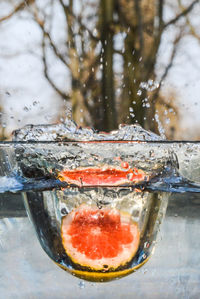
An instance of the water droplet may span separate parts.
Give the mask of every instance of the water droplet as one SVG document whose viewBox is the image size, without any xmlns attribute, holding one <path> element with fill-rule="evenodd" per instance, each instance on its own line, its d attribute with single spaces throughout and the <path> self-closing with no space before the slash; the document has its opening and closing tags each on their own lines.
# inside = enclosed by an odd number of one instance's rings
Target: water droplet
<svg viewBox="0 0 200 299">
<path fill-rule="evenodd" d="M 169 124 L 170 123 L 170 119 L 168 117 L 165 121 L 166 124 Z"/>
<path fill-rule="evenodd" d="M 128 175 L 127 173 L 127 178 L 128 180 L 132 180 L 133 176 L 133 173 L 129 173 Z"/>
<path fill-rule="evenodd" d="M 147 273 L 147 269 L 144 269 L 143 272 L 143 274 L 146 274 Z"/>
<path fill-rule="evenodd" d="M 94 27 L 93 34 L 95 37 L 96 37 L 98 33 L 97 29 L 95 28 Z"/>
<path fill-rule="evenodd" d="M 152 79 L 148 80 L 149 87 L 150 86 L 154 85 L 153 84 L 153 80 Z"/>
<path fill-rule="evenodd" d="M 78 284 L 80 289 L 84 289 L 85 287 L 85 283 L 82 281 L 80 281 L 79 284 Z"/>
<path fill-rule="evenodd" d="M 66 215 L 68 214 L 68 212 L 66 208 L 62 208 L 61 210 L 61 214 Z"/>
<path fill-rule="evenodd" d="M 149 248 L 150 245 L 149 242 L 145 242 L 144 244 L 144 248 Z"/>
<path fill-rule="evenodd" d="M 146 257 L 147 257 L 145 253 L 142 255 L 143 260 L 144 259 L 146 259 Z"/>
</svg>

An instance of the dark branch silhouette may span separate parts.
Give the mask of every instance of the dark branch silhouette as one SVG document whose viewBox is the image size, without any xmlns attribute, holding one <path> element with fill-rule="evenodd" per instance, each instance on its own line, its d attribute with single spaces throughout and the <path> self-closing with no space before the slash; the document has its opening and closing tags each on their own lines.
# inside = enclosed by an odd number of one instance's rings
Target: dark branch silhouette
<svg viewBox="0 0 200 299">
<path fill-rule="evenodd" d="M 165 28 L 176 23 L 183 17 L 187 15 L 188 15 L 188 14 L 194 7 L 197 3 L 200 3 L 200 0 L 196 0 L 194 1 L 186 8 L 179 14 L 174 18 L 168 22 L 164 24 L 164 28 Z"/>
<path fill-rule="evenodd" d="M 20 2 L 17 6 L 16 4 L 16 6 L 9 14 L 1 18 L 0 17 L 0 22 L 1 22 L 5 21 L 9 19 L 14 15 L 20 11 L 24 9 L 29 5 L 35 2 L 35 0 L 28 0 Z"/>
<path fill-rule="evenodd" d="M 180 12 L 172 19 L 164 24 L 163 16 L 167 0 L 98 0 L 93 2 L 85 0 L 79 2 L 81 10 L 77 13 L 74 8 L 73 0 L 66 1 L 62 0 L 57 0 L 57 4 L 64 17 L 63 29 L 65 36 L 64 46 L 61 51 L 60 43 L 55 41 L 50 25 L 52 16 L 46 14 L 45 7 L 41 8 L 37 5 L 40 0 L 28 0 L 18 3 L 9 14 L 1 18 L 0 22 L 6 21 L 16 14 L 28 8 L 29 13 L 39 27 L 42 33 L 41 48 L 41 60 L 43 64 L 44 77 L 61 98 L 71 103 L 74 120 L 80 124 L 92 126 L 100 130 L 111 130 L 116 128 L 119 123 L 133 123 L 137 122 L 148 129 L 157 131 L 157 123 L 153 121 L 157 105 L 161 102 L 162 84 L 173 67 L 174 59 L 178 51 L 178 45 L 184 35 L 188 34 L 184 28 L 189 28 L 190 34 L 198 38 L 197 30 L 191 24 L 188 17 L 200 0 L 194 0 L 185 8 L 178 1 Z M 173 42 L 171 56 L 160 79 L 157 89 L 143 88 L 141 83 L 146 86 L 157 79 L 156 68 L 159 64 L 159 52 L 163 36 L 170 25 L 176 25 L 181 33 Z M 50 59 L 49 52 L 54 55 L 54 59 L 62 63 L 69 75 L 70 87 L 68 91 L 66 86 L 58 87 L 53 70 L 50 66 Z M 185 25 L 181 25 L 177 22 L 182 18 L 186 19 Z M 53 10 L 53 0 L 47 4 Z M 151 104 L 148 110 L 145 104 L 147 100 Z M 165 108 L 169 109 L 170 105 L 166 102 Z M 116 58 L 121 62 L 116 62 Z M 82 117 L 82 123 L 79 122 Z"/>
</svg>

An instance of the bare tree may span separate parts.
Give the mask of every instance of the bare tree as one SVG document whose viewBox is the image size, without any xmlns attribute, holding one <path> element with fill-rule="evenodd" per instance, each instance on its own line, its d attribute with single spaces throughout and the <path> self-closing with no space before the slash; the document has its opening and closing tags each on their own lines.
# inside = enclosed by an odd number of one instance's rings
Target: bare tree
<svg viewBox="0 0 200 299">
<path fill-rule="evenodd" d="M 157 107 L 162 103 L 168 111 L 172 104 L 164 102 L 160 96 L 161 86 L 168 74 L 178 50 L 178 45 L 185 33 L 184 26 L 190 26 L 192 34 L 196 34 L 189 21 L 188 17 L 194 7 L 198 4 L 200 0 L 194 0 L 186 7 L 182 6 L 180 0 L 176 0 L 178 9 L 175 16 L 169 22 L 164 20 L 164 11 L 168 1 L 161 0 L 91 0 L 77 1 L 79 7 L 78 12 L 73 0 L 66 1 L 62 0 L 46 0 L 41 8 L 41 0 L 29 0 L 19 2 L 8 15 L 1 18 L 0 22 L 4 22 L 9 18 L 23 9 L 27 10 L 41 29 L 42 34 L 41 49 L 44 74 L 49 83 L 62 99 L 71 103 L 74 120 L 80 124 L 93 126 L 97 129 L 110 130 L 115 129 L 120 122 L 131 123 L 137 122 L 146 128 L 157 131 L 157 123 L 155 117 Z M 168 28 L 175 25 L 177 34 L 174 40 L 170 59 L 159 79 L 156 75 L 156 66 L 158 62 L 158 55 L 163 35 Z M 70 75 L 70 89 L 58 87 L 50 64 L 48 55 L 49 51 L 65 66 Z M 52 15 L 49 11 L 56 13 L 55 2 L 63 14 L 65 22 L 62 27 L 65 32 L 65 41 L 62 46 L 54 38 L 52 31 Z M 185 23 L 179 21 L 184 19 Z"/>
</svg>

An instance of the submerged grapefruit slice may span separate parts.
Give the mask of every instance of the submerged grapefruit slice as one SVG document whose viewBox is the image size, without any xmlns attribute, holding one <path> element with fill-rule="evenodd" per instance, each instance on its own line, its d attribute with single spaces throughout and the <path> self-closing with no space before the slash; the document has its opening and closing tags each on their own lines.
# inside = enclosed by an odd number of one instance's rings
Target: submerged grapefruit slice
<svg viewBox="0 0 200 299">
<path fill-rule="evenodd" d="M 131 216 L 127 213 L 123 213 L 116 209 L 103 208 L 99 209 L 96 207 L 83 204 L 62 219 L 61 233 L 62 235 L 62 242 L 66 252 L 73 262 L 82 266 L 90 268 L 92 270 L 106 272 L 110 270 L 116 269 L 124 265 L 132 259 L 136 253 L 138 249 L 140 239 L 140 235 L 137 224 L 132 221 Z"/>
<path fill-rule="evenodd" d="M 117 186 L 125 184 L 136 183 L 148 180 L 148 176 L 146 175 L 144 171 L 136 168 L 130 169 L 132 168 L 127 169 L 127 165 L 125 165 L 124 169 L 111 167 L 107 166 L 101 167 L 103 168 L 91 167 L 79 168 L 71 170 L 65 170 L 59 173 L 58 177 L 61 181 L 65 181 L 69 184 L 74 184 L 81 187 L 82 186 Z"/>
</svg>

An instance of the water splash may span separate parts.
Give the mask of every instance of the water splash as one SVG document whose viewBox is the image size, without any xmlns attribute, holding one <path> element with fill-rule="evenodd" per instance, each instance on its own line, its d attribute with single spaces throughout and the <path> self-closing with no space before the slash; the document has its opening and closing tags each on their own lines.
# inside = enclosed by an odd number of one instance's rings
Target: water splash
<svg viewBox="0 0 200 299">
<path fill-rule="evenodd" d="M 164 136 L 161 137 L 151 132 L 144 130 L 141 126 L 137 124 L 131 125 L 119 125 L 119 130 L 111 131 L 109 134 L 104 132 L 97 132 L 95 129 L 78 127 L 74 121 L 70 119 L 66 118 L 66 120 L 62 123 L 51 125 L 38 125 L 34 126 L 32 125 L 28 125 L 19 130 L 15 130 L 13 137 L 13 141 L 76 141 L 107 140 L 131 140 L 148 141 L 152 141 L 163 140 Z"/>
<path fill-rule="evenodd" d="M 9 144 L 8 149 L 4 148 L 3 156 L 7 157 L 3 163 L 8 166 L 9 171 L 4 171 L 0 181 L 0 192 L 13 191 L 11 192 L 33 190 L 51 190 L 55 188 L 65 188 L 69 186 L 69 182 L 59 180 L 59 174 L 61 171 L 70 170 L 81 168 L 87 169 L 94 167 L 102 170 L 106 167 L 125 171 L 121 165 L 126 162 L 132 170 L 135 167 L 145 172 L 149 180 L 141 182 L 125 182 L 124 185 L 143 190 L 155 191 L 178 192 L 200 192 L 199 158 L 199 145 L 193 145 L 185 143 L 169 143 L 159 136 L 151 132 L 146 131 L 138 125 L 120 125 L 118 130 L 113 131 L 109 133 L 101 132 L 97 132 L 90 128 L 80 128 L 71 120 L 67 118 L 64 123 L 51 125 L 28 125 L 14 132 L 13 139 L 14 143 Z"/>
</svg>

